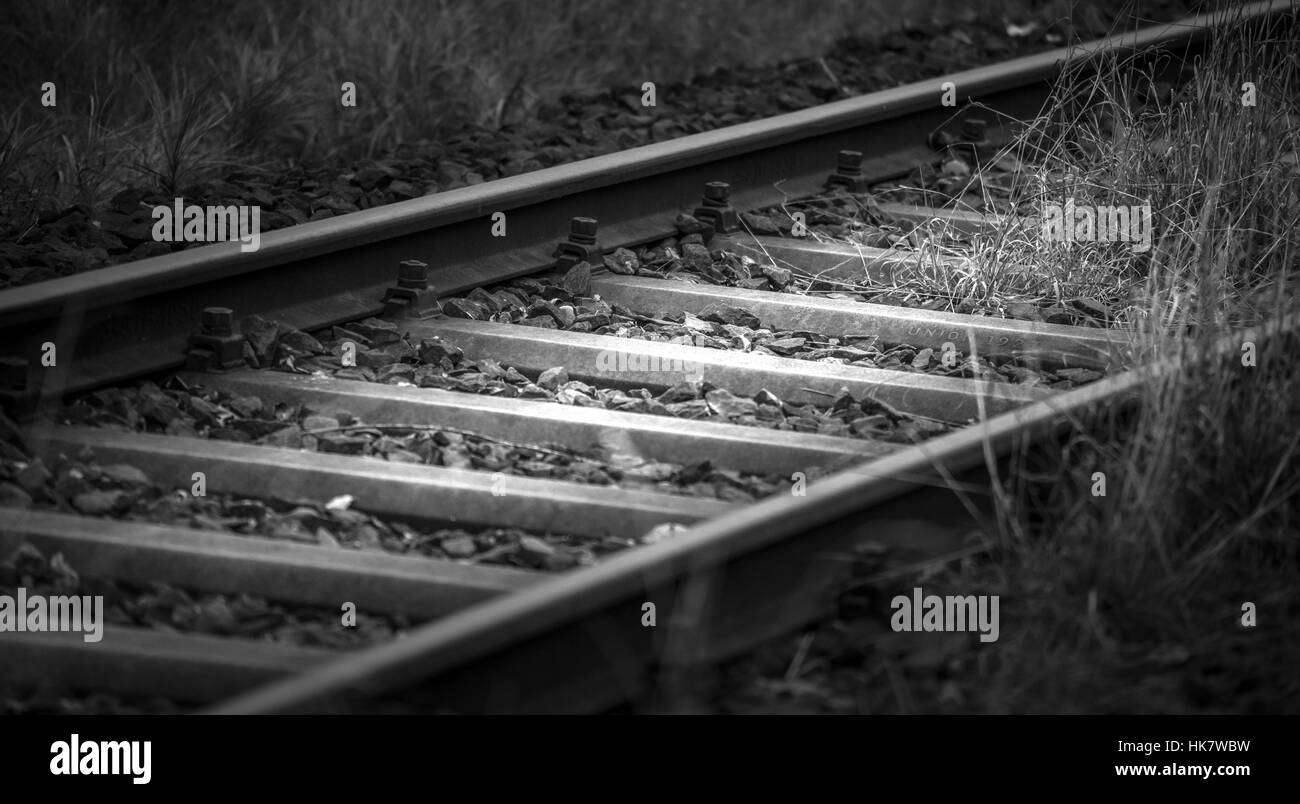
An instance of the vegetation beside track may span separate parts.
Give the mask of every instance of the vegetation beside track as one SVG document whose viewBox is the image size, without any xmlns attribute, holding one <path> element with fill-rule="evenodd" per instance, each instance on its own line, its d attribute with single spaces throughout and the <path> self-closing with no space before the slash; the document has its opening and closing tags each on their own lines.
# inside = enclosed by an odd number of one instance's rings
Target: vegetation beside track
<svg viewBox="0 0 1300 804">
<path fill-rule="evenodd" d="M 869 553 L 863 579 L 844 595 L 840 617 L 735 664 L 673 705 L 720 707 L 726 711 L 1186 713 L 1300 713 L 1300 688 L 1294 671 L 1300 656 L 1300 369 L 1294 357 L 1300 338 L 1293 334 L 1246 344 L 1243 329 L 1297 314 L 1293 290 L 1300 273 L 1300 198 L 1296 157 L 1300 141 L 1296 32 L 1241 29 L 1222 37 L 1180 90 L 1156 103 L 1135 103 L 1134 86 L 1149 98 L 1155 85 L 1116 63 L 1099 79 L 1065 81 L 1053 107 L 1023 142 L 1059 168 L 1036 185 L 1043 198 L 1099 204 L 1122 198 L 1150 199 L 1155 221 L 1155 247 L 1144 254 L 1106 244 L 1020 244 L 1019 261 L 1048 265 L 1042 283 L 1069 286 L 1071 276 L 1105 277 L 1133 327 L 1135 345 L 1150 359 L 1184 358 L 1180 368 L 1147 379 L 1137 411 L 1112 410 L 1077 426 L 1059 445 L 1019 456 L 996 486 L 997 528 L 956 555 L 914 567 Z M 889 601 L 919 585 L 928 593 L 1000 596 L 1000 637 L 983 645 L 971 634 L 896 634 L 889 629 Z M 1243 105 L 1245 82 L 1255 84 L 1255 105 Z M 1077 118 L 1083 99 L 1091 112 Z"/>
</svg>

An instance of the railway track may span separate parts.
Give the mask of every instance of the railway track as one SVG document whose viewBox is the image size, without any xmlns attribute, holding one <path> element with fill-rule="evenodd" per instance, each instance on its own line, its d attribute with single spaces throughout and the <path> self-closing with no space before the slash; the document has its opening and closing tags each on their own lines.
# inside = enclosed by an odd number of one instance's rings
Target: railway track
<svg viewBox="0 0 1300 804">
<path fill-rule="evenodd" d="M 0 633 L 0 680 L 15 690 L 47 685 L 234 713 L 306 711 L 597 711 L 638 695 L 660 671 L 722 660 L 824 614 L 864 542 L 919 559 L 959 550 L 988 522 L 988 472 L 1009 455 L 1128 395 L 1141 379 L 1125 331 L 870 303 L 836 289 L 914 267 L 923 253 L 754 233 L 744 213 L 814 196 L 862 190 L 943 158 L 929 143 L 993 148 L 1039 111 L 1065 53 L 1055 52 L 951 76 L 965 114 L 936 104 L 938 82 L 909 86 L 763 121 L 266 234 L 255 254 L 220 244 L 0 293 L 0 336 L 9 347 L 6 397 L 19 420 L 8 440 L 13 478 L 29 471 L 30 500 L 0 510 L 0 554 L 36 551 L 7 577 L 55 592 L 101 578 L 118 617 L 94 643 L 75 633 Z M 899 232 L 954 239 L 1028 224 L 1012 217 L 883 205 Z M 1206 34 L 1200 23 L 1149 30 L 1085 47 L 1069 57 L 1076 66 L 1119 53 L 1194 53 Z M 165 597 L 173 628 L 128 623 L 139 593 Z M 97 394 L 140 377 L 138 422 Z M 338 637 L 349 609 L 371 623 L 367 640 Z M 76 466 L 43 485 L 29 459 L 44 467 Z M 58 348 L 54 366 L 40 364 L 47 343 Z M 293 628 L 245 627 L 249 617 Z M 1284 9 L 1263 4 L 1247 12 L 1261 17 Z M 795 279 L 811 293 L 780 292 Z M 182 494 L 142 493 L 145 484 Z M 665 261 L 699 270 L 660 270 Z"/>
</svg>

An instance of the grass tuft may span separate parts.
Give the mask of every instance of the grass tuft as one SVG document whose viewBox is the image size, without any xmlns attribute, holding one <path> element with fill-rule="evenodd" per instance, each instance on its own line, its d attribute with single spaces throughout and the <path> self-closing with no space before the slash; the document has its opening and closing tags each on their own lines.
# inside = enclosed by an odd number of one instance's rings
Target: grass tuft
<svg viewBox="0 0 1300 804">
<path fill-rule="evenodd" d="M 1022 144 L 1052 169 L 1035 176 L 1039 197 L 1100 203 L 1149 198 L 1156 220 L 1156 246 L 1145 255 L 1103 244 L 1016 244 L 1006 252 L 1066 284 L 1083 271 L 1109 276 L 1138 353 L 1151 360 L 1180 360 L 1175 370 L 1147 373 L 1136 409 L 1107 411 L 1095 421 L 1081 422 L 1057 450 L 1021 455 L 997 496 L 1002 524 L 992 563 L 967 580 L 1005 597 L 1003 635 L 980 682 L 988 693 L 982 708 L 993 711 L 1300 711 L 1300 689 L 1295 680 L 1300 559 L 1300 365 L 1293 357 L 1300 346 L 1292 289 L 1300 269 L 1300 208 L 1295 161 L 1300 130 L 1296 31 L 1245 26 L 1239 22 L 1211 46 L 1177 94 L 1157 92 L 1158 81 L 1118 62 L 1095 78 L 1068 78 L 1052 107 Z M 1294 327 L 1254 341 L 1256 365 L 1245 365 L 1244 329 L 1288 318 Z M 1247 80 L 1257 85 L 1257 106 L 1243 106 L 1240 87 Z M 1258 626 L 1242 625 L 1246 602 L 1257 607 Z M 1093 495 L 1097 472 L 1105 476 L 1105 496 Z"/>
</svg>

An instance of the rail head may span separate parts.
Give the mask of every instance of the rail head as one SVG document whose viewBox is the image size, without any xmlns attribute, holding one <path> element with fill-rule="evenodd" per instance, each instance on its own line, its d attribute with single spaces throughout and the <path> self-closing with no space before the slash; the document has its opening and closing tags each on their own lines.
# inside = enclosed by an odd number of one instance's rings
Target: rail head
<svg viewBox="0 0 1300 804">
<path fill-rule="evenodd" d="M 199 284 L 413 234 L 602 187 L 629 182 L 781 146 L 799 140 L 907 116 L 936 107 L 936 84 L 931 79 L 772 117 L 458 189 L 265 233 L 258 251 L 245 254 L 237 243 L 214 244 L 0 292 L 0 321 L 21 323 L 70 305 L 92 310 L 143 293 L 155 293 Z M 1192 45 L 1202 41 L 1223 15 L 1207 14 L 956 73 L 943 79 L 953 83 L 962 103 L 1052 79 L 1067 67 L 1079 67 L 1149 48 Z M 1273 0 L 1246 5 L 1239 11 L 1242 20 L 1259 20 L 1295 10 L 1290 0 Z"/>
</svg>

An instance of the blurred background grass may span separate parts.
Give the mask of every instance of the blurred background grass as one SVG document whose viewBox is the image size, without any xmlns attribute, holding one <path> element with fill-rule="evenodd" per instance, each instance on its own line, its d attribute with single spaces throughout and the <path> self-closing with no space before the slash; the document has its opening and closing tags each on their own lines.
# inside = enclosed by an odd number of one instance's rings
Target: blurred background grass
<svg viewBox="0 0 1300 804">
<path fill-rule="evenodd" d="M 372 157 L 470 123 L 493 127 L 529 119 L 541 104 L 567 94 L 624 86 L 636 91 L 647 80 L 662 86 L 722 67 L 741 68 L 818 55 L 842 37 L 882 38 L 899 29 L 975 18 L 976 11 L 958 0 L 824 0 L 813 7 L 783 0 L 664 0 L 629 3 L 624 0 L 555 0 L 543 3 L 502 0 L 237 0 L 217 5 L 161 0 L 37 0 L 0 7 L 0 170 L 0 218 L 34 208 L 96 203 L 123 186 L 150 184 L 176 185 L 232 165 L 270 167 L 280 164 Z M 1100 2 L 993 0 L 980 7 L 979 18 L 1019 22 L 1028 19 L 1095 22 Z M 340 83 L 357 85 L 357 108 L 340 107 Z M 57 85 L 57 107 L 41 107 L 41 85 L 48 81 Z"/>
</svg>

